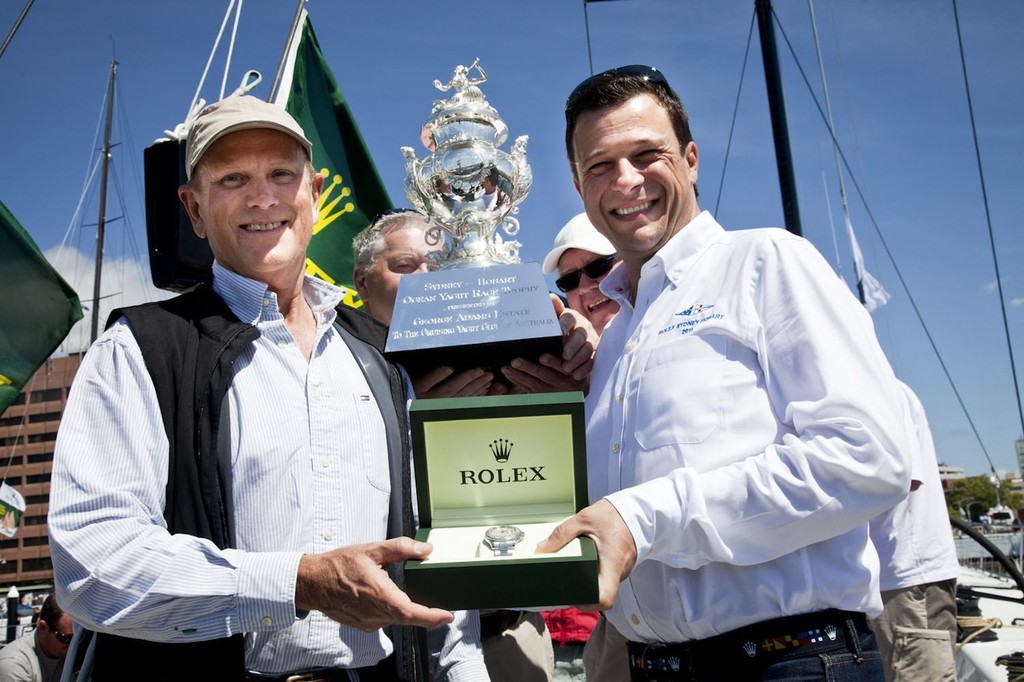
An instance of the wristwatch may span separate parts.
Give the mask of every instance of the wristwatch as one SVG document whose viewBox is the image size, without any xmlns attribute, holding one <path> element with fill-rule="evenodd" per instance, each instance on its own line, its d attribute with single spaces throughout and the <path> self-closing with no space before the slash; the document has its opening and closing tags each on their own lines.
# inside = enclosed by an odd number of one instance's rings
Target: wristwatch
<svg viewBox="0 0 1024 682">
<path fill-rule="evenodd" d="M 511 556 L 515 546 L 524 538 L 524 533 L 519 527 L 508 525 L 499 525 L 486 529 L 484 537 L 484 544 L 492 550 L 495 556 Z"/>
</svg>

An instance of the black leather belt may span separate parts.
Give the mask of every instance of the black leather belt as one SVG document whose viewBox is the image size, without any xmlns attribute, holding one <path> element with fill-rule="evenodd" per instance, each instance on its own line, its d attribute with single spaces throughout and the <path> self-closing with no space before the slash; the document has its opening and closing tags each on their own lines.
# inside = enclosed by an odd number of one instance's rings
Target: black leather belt
<svg viewBox="0 0 1024 682">
<path fill-rule="evenodd" d="M 842 646 L 860 657 L 861 651 L 859 634 L 869 632 L 865 614 L 833 609 L 779 618 L 754 624 L 710 638 L 681 643 L 628 643 L 629 665 L 632 679 L 656 682 L 673 682 L 736 679 L 757 679 L 755 672 L 788 657 L 802 657 Z"/>
</svg>

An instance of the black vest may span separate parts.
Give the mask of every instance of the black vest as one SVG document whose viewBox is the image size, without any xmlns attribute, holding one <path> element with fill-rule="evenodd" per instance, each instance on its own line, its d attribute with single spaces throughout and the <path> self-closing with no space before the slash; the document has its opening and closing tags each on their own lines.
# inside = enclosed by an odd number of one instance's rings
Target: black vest
<svg viewBox="0 0 1024 682">
<path fill-rule="evenodd" d="M 221 433 L 223 400 L 230 385 L 234 357 L 260 335 L 256 328 L 239 320 L 207 284 L 170 300 L 115 310 L 108 320 L 108 325 L 123 315 L 129 321 L 156 389 L 169 446 L 169 468 L 164 515 L 170 532 L 187 534 L 210 539 L 221 549 L 234 547 L 234 516 L 232 507 L 230 454 L 225 446 L 227 433 Z M 392 490 L 388 527 L 390 537 L 414 534 L 411 500 L 411 480 L 405 391 L 400 373 L 382 355 L 387 329 L 360 311 L 340 305 L 335 325 L 362 369 L 384 419 L 387 434 Z M 157 643 L 97 632 L 91 679 L 101 682 L 112 680 L 243 680 L 245 673 L 243 636 L 191 643 Z M 404 679 L 424 680 L 423 633 L 420 629 L 393 628 L 389 630 Z M 401 586 L 400 566 L 393 566 L 392 575 Z"/>
</svg>

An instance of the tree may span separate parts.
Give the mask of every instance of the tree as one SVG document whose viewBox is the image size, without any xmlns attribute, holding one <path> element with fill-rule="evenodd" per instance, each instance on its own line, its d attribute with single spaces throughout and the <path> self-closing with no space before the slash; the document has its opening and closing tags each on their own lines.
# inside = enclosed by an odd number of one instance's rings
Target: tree
<svg viewBox="0 0 1024 682">
<path fill-rule="evenodd" d="M 946 499 L 952 515 L 958 518 L 962 518 L 964 513 L 969 514 L 969 521 L 977 522 L 980 516 L 987 513 L 990 508 L 997 505 L 996 487 L 989 476 L 981 475 L 958 480 L 946 494 Z M 1019 509 L 1021 505 L 1020 495 L 1012 491 L 1011 482 L 1007 479 L 1000 479 L 998 501 L 1002 504 L 1015 511 Z"/>
</svg>

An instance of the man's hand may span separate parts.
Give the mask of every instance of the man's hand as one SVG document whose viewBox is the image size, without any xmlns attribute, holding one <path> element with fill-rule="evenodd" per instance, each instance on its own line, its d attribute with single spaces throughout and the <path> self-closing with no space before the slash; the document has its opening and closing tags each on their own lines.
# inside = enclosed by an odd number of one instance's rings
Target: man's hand
<svg viewBox="0 0 1024 682">
<path fill-rule="evenodd" d="M 630 531 L 614 506 L 603 499 L 587 507 L 555 528 L 549 536 L 538 544 L 537 550 L 541 552 L 556 552 L 578 536 L 586 535 L 593 538 L 597 550 L 599 578 L 599 605 L 581 608 L 592 610 L 604 610 L 610 608 L 615 602 L 619 585 L 631 572 L 635 564 L 637 555 L 636 546 Z"/>
<path fill-rule="evenodd" d="M 475 368 L 456 373 L 452 367 L 438 367 L 427 372 L 413 381 L 414 390 L 416 398 L 433 398 L 470 397 L 488 395 L 491 388 L 494 377 L 492 373 L 479 368 Z"/>
<path fill-rule="evenodd" d="M 589 387 L 589 377 L 599 336 L 587 319 L 578 312 L 565 308 L 558 296 L 550 295 L 563 335 L 563 352 L 561 358 L 548 354 L 541 355 L 536 362 L 518 357 L 501 370 L 506 379 L 517 393 L 537 393 L 563 391 L 581 391 L 586 393 Z"/>
<path fill-rule="evenodd" d="M 370 632 L 391 624 L 410 625 L 429 628 L 451 622 L 454 616 L 447 611 L 414 603 L 390 578 L 385 568 L 387 564 L 408 559 L 423 559 L 433 550 L 429 544 L 417 542 L 410 538 L 403 537 L 385 541 L 344 547 L 322 554 L 304 555 L 300 561 L 295 592 L 296 608 L 303 611 L 318 610 L 339 623 Z"/>
</svg>

